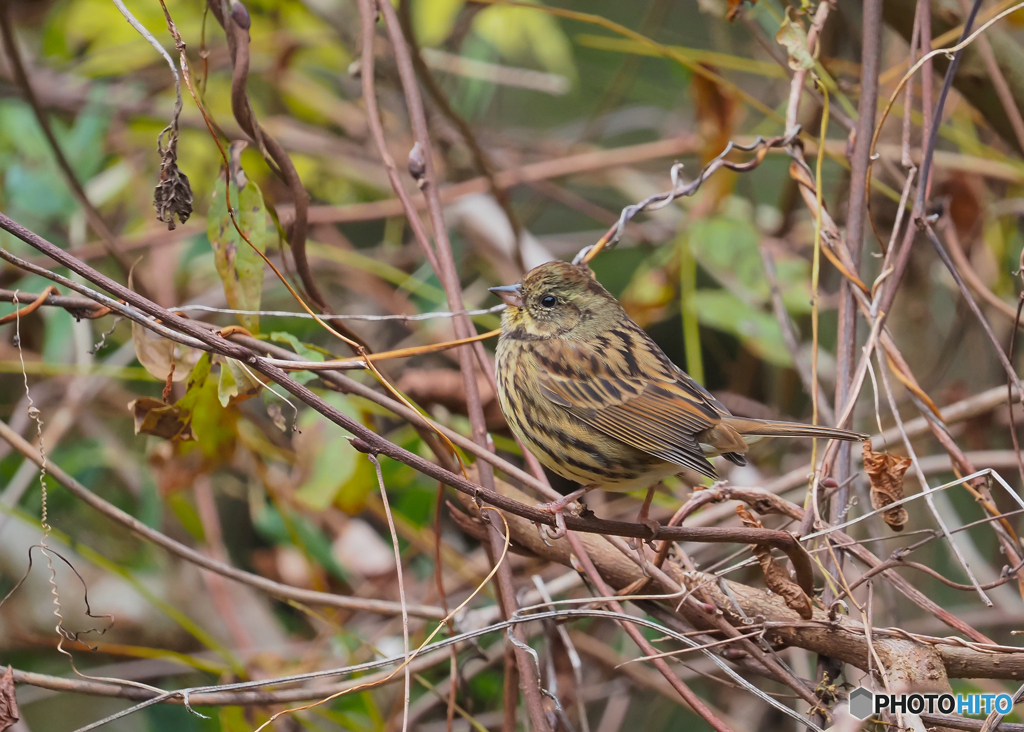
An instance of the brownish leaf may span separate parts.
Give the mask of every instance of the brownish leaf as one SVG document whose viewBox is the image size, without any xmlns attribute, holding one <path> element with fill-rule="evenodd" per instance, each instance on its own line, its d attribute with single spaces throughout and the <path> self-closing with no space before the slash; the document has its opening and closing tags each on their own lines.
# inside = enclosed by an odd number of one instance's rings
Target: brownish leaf
<svg viewBox="0 0 1024 732">
<path fill-rule="evenodd" d="M 9 666 L 4 674 L 0 678 L 0 732 L 11 728 L 20 718 L 15 691 L 13 672 L 12 668 Z"/>
<path fill-rule="evenodd" d="M 185 379 L 201 355 L 201 351 L 174 342 L 155 333 L 142 325 L 133 321 L 132 326 L 133 343 L 138 361 L 149 373 L 159 380 L 169 382 L 179 382 Z M 132 277 L 129 273 L 128 287 L 132 289 Z"/>
<path fill-rule="evenodd" d="M 904 498 L 903 482 L 905 473 L 913 462 L 908 458 L 875 452 L 871 449 L 871 442 L 864 442 L 862 450 L 864 466 L 870 480 L 870 495 L 873 508 L 878 510 Z M 901 506 L 896 506 L 883 512 L 883 520 L 895 531 L 902 531 L 908 520 L 908 512 Z"/>
<path fill-rule="evenodd" d="M 785 17 L 776 35 L 777 42 L 786 47 L 789 57 L 789 65 L 794 70 L 809 70 L 815 66 L 815 58 L 809 47 L 809 41 L 803 22 L 799 17 L 803 13 L 798 13 L 796 18 L 792 13 L 792 7 L 787 7 Z"/>
<path fill-rule="evenodd" d="M 762 523 L 755 517 L 754 517 L 746 506 L 741 504 L 736 506 L 736 513 L 745 527 L 750 528 L 763 528 Z"/>
<path fill-rule="evenodd" d="M 701 164 L 706 164 L 721 153 L 733 136 L 739 112 L 735 98 L 719 84 L 696 73 L 690 81 L 691 96 L 693 100 L 698 132 L 704 141 L 701 156 Z M 708 197 L 704 205 L 709 212 L 715 209 L 720 201 L 732 193 L 737 176 L 733 172 L 721 171 L 702 185 L 702 195 Z M 717 74 L 718 69 L 704 63 L 705 68 Z"/>
<path fill-rule="evenodd" d="M 976 177 L 963 174 L 953 174 L 935 186 L 934 198 L 946 198 L 949 215 L 956 229 L 956 233 L 962 248 L 969 254 L 974 243 L 981 243 L 978 237 L 981 231 L 987 206 L 984 182 Z"/>
<path fill-rule="evenodd" d="M 134 417 L 135 433 L 153 435 L 164 439 L 181 441 L 194 439 L 190 424 L 191 415 L 177 405 L 168 405 L 160 400 L 147 397 L 142 397 L 129 403 L 128 407 Z"/>
<path fill-rule="evenodd" d="M 776 561 L 772 555 L 769 547 L 757 543 L 753 550 L 762 568 L 768 589 L 781 597 L 789 608 L 795 611 L 804 619 L 812 619 L 813 611 L 810 599 L 793 580 L 788 570 Z M 763 528 L 761 522 L 743 505 L 737 505 L 736 512 L 744 526 L 748 528 Z"/>
<path fill-rule="evenodd" d="M 757 545 L 754 550 L 764 573 L 767 587 L 774 593 L 782 597 L 787 607 L 797 612 L 804 619 L 809 621 L 813 616 L 811 601 L 803 591 L 793 580 L 788 570 L 776 561 L 767 546 Z"/>
</svg>

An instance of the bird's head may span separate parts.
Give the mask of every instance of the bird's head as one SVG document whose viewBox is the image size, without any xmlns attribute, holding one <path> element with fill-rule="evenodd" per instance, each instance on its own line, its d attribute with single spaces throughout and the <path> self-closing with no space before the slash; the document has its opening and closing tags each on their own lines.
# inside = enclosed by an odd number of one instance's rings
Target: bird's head
<svg viewBox="0 0 1024 732">
<path fill-rule="evenodd" d="M 618 317 L 622 311 L 617 301 L 594 277 L 586 265 L 575 265 L 561 261 L 553 261 L 539 266 L 528 272 L 519 284 L 489 288 L 509 306 L 502 317 L 502 335 L 513 339 L 530 340 L 558 337 L 585 337 L 591 327 L 597 332 L 609 329 L 610 324 L 604 321 Z"/>
</svg>

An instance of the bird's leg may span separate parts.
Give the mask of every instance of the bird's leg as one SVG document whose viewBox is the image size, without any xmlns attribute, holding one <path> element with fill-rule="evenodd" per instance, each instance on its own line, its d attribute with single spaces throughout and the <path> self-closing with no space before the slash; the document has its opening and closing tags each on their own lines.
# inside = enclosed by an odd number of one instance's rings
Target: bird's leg
<svg viewBox="0 0 1024 732">
<path fill-rule="evenodd" d="M 649 517 L 649 512 L 656 489 L 657 484 L 649 487 L 644 501 L 637 517 L 637 522 L 642 524 L 651 530 L 651 535 L 646 541 L 652 541 L 661 527 L 661 523 Z"/>
<path fill-rule="evenodd" d="M 570 504 L 598 486 L 591 485 L 585 486 L 568 494 L 557 500 L 537 505 L 536 508 L 542 511 L 553 514 L 555 518 L 555 532 L 550 532 L 545 525 L 544 530 L 548 532 L 548 536 L 552 539 L 557 539 L 561 538 L 566 534 L 567 530 L 563 515 L 566 509 Z"/>
<path fill-rule="evenodd" d="M 640 564 L 646 576 L 646 559 L 643 548 L 645 541 L 649 543 L 654 541 L 653 539 L 661 525 L 660 523 L 652 519 L 648 515 L 657 484 L 649 487 L 644 501 L 637 517 L 637 523 L 641 523 L 651 531 L 650 537 L 645 539 L 641 538 L 633 538 L 629 542 L 637 553 L 640 560 Z"/>
</svg>

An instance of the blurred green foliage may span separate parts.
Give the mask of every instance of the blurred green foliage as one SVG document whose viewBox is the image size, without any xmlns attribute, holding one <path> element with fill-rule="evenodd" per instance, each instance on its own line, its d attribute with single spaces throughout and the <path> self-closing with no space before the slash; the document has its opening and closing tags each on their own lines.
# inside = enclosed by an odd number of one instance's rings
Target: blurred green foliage
<svg viewBox="0 0 1024 732">
<path fill-rule="evenodd" d="M 393 575 L 374 572 L 394 556 L 372 465 L 329 420 L 259 383 L 243 364 L 204 357 L 175 359 L 177 383 L 163 384 L 164 375 L 133 343 L 131 327 L 110 317 L 78 323 L 64 310 L 44 308 L 19 322 L 21 354 L 8 324 L 0 333 L 0 417 L 30 436 L 20 358 L 47 431 L 48 458 L 106 499 L 177 539 L 286 584 L 356 596 L 398 599 Z M 604 17 L 605 27 L 527 7 L 448 0 L 407 0 L 418 43 L 448 61 L 427 63 L 450 107 L 463 116 L 498 170 L 697 134 L 700 144 L 678 156 L 689 179 L 728 140 L 782 132 L 778 121 L 743 103 L 744 93 L 781 113 L 789 76 L 754 39 L 750 27 L 773 39 L 787 13 L 779 0 L 762 0 L 746 10 L 750 26 L 726 23 L 724 2 L 551 2 L 550 6 Z M 14 3 L 20 45 L 55 134 L 76 175 L 136 266 L 134 276 L 161 305 L 301 311 L 236 230 L 226 206 L 223 158 L 186 89 L 177 163 L 191 180 L 196 211 L 187 225 L 173 234 L 157 227 L 151 202 L 160 169 L 155 140 L 170 118 L 174 84 L 162 57 L 128 25 L 111 0 Z M 395 197 L 368 130 L 359 72 L 358 10 L 354 0 L 251 0 L 251 64 L 246 91 L 256 119 L 287 149 L 316 210 L 308 248 L 315 275 L 338 313 L 395 318 L 345 321 L 378 351 L 439 342 L 453 335 L 447 320 L 405 321 L 402 317 L 449 307 L 403 216 L 362 217 L 357 206 Z M 760 400 L 779 412 L 806 417 L 809 403 L 772 309 L 761 252 L 772 251 L 781 295 L 804 349 L 810 349 L 810 256 L 814 226 L 791 186 L 787 159 L 779 154 L 748 174 L 716 177 L 693 198 L 634 221 L 620 245 L 594 260 L 592 269 L 676 362 L 699 374 L 708 388 Z M 142 679 L 168 688 L 339 666 L 397 652 L 398 622 L 232 593 L 110 524 L 69 496 L 47 478 L 53 538 L 84 570 L 100 608 L 116 606 L 120 620 L 94 653 L 76 647 L 76 664 L 86 672 L 116 662 L 169 662 Z M 567 258 L 598 239 L 625 206 L 669 187 L 669 158 L 621 163 L 513 187 L 509 201 L 537 256 Z M 125 282 L 125 277 L 99 248 L 30 109 L 7 79 L 0 93 L 0 210 Z M 925 383 L 951 400 L 1002 378 L 995 364 L 971 358 L 980 349 L 941 272 L 924 256 L 914 262 L 902 308 L 889 320 Z M 1024 181 L 990 180 L 952 170 L 966 181 L 956 200 L 978 203 L 964 239 L 994 292 L 1010 301 L 1023 242 L 1018 217 Z M 381 459 L 411 601 L 438 605 L 434 558 L 437 484 L 402 463 Z M 168 0 L 167 7 L 186 44 L 193 83 L 225 146 L 241 136 L 231 105 L 232 75 L 224 33 L 199 0 Z M 235 219 L 257 247 L 297 285 L 286 243 L 294 201 L 256 143 L 239 156 L 247 184 L 229 189 Z M 491 212 L 472 204 L 450 231 L 468 308 L 493 306 L 485 287 L 517 277 L 519 263 L 502 246 Z M 51 647 L 50 595 L 26 593 L 0 613 L 0 654 L 19 668 L 69 676 L 68 663 Z M 311 319 L 187 311 L 188 316 L 225 327 L 237 324 L 311 362 L 352 353 Z M 400 707 L 392 688 L 349 694 L 293 719 L 305 730 L 392 730 Z M 109 726 L 119 730 L 252 730 L 269 717 L 266 708 L 203 709 L 209 720 L 161 705 Z M 425 437 L 367 400 L 327 388 L 312 372 L 294 376 L 340 411 L 419 455 L 435 457 Z M 384 131 L 403 180 L 412 139 L 392 53 L 378 28 L 377 87 Z M 0 497 L 13 486 L 23 491 L 18 503 L 0 514 L 20 540 L 35 540 L 42 505 L 37 476 L 16 454 L 0 452 Z M 452 607 L 468 594 L 488 560 L 481 546 L 443 519 L 443 579 Z M 954 107 L 942 128 L 944 150 L 977 167 L 1007 155 L 965 103 Z M 65 696 L 23 705 L 31 729 L 62 732 L 114 711 L 119 703 Z M 427 96 L 428 115 L 444 186 L 481 175 L 457 128 Z M 812 65 L 828 77 L 836 108 L 851 113 L 857 38 L 841 31 Z M 638 694 L 623 729 L 702 729 L 695 717 L 661 697 Z M 500 661 L 467 680 L 458 699 L 470 715 L 500 715 L 504 682 Z M 189 440 L 134 429 L 130 402 L 168 411 L 195 435 Z M 829 210 L 841 217 L 848 190 L 844 156 L 826 159 L 822 187 Z M 130 1 L 129 8 L 177 61 L 159 2 Z M 407 371 L 453 368 L 448 355 L 383 362 L 382 372 L 394 383 Z M 0 594 L 11 588 L 24 563 L 24 547 L 8 547 L 0 530 Z M 825 297 L 820 343 L 825 384 L 836 339 L 835 300 Z M 786 446 L 754 460 L 765 475 L 807 459 L 802 447 Z M 418 405 L 464 435 L 470 430 L 458 406 L 439 398 Z M 1 287 L 39 293 L 48 282 L 5 267 Z M 633 649 L 597 622 L 579 625 L 625 658 Z M 699 678 L 693 685 L 727 709 L 737 694 Z M 873 216 L 886 233 L 896 210 L 885 195 L 875 195 Z M 735 84 L 735 93 L 701 81 L 693 66 L 701 63 Z M 378 536 L 345 555 L 346 534 L 364 523 Z M 983 557 L 997 553 L 991 534 L 981 527 L 968 533 Z M 518 461 L 518 447 L 496 423 L 493 438 L 502 455 Z M 990 441 L 982 427 L 970 449 L 1007 449 L 1003 431 Z M 800 51 L 802 40 L 793 17 L 781 39 Z M 930 582 L 929 595 L 953 606 L 953 591 Z M 640 32 L 649 42 L 616 36 L 609 22 Z M 826 268 L 821 290 L 834 295 L 839 276 Z M 4 234 L 1 245 L 29 257 L 28 247 Z M 961 495 L 955 511 L 974 518 L 975 504 Z M 546 569 L 516 557 L 523 578 Z M 877 245 L 868 237 L 866 270 L 876 268 Z M 475 316 L 480 330 L 497 327 L 497 315 Z M 447 667 L 423 674 L 434 685 L 448 679 Z M 443 705 L 438 705 L 422 724 L 443 724 Z M 828 141 L 842 146 L 847 133 L 833 124 Z M 953 561 L 937 544 L 929 563 Z M 213 494 L 215 521 L 211 521 L 202 486 Z M 215 601 L 224 590 L 237 617 Z M 349 371 L 362 384 L 378 385 L 364 372 Z M 413 682 L 416 700 L 434 693 Z M 489 586 L 477 606 L 495 602 Z M 595 663 L 592 677 L 614 675 Z"/>
</svg>

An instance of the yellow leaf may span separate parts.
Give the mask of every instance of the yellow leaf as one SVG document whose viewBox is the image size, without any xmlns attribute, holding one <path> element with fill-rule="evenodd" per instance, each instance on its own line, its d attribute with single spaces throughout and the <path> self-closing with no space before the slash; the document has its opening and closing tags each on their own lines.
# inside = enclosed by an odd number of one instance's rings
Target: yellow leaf
<svg viewBox="0 0 1024 732">
<path fill-rule="evenodd" d="M 421 46 L 428 47 L 440 45 L 451 34 L 459 14 L 465 4 L 465 0 L 419 0 L 411 6 L 411 13 L 414 31 Z"/>
<path fill-rule="evenodd" d="M 787 48 L 790 67 L 795 70 L 805 70 L 813 68 L 816 62 L 810 51 L 807 35 L 802 25 L 798 20 L 794 20 L 791 14 L 792 7 L 787 7 L 785 17 L 776 35 L 776 41 Z"/>
<path fill-rule="evenodd" d="M 226 298 L 230 307 L 237 310 L 257 311 L 260 305 L 264 275 L 264 261 L 258 252 L 266 252 L 267 213 L 261 191 L 254 181 L 245 181 L 244 176 L 235 175 L 230 184 L 231 205 L 234 212 L 234 221 L 229 211 L 225 195 L 224 174 L 218 177 L 207 218 L 207 235 L 215 254 L 215 263 L 223 284 Z M 253 333 L 258 332 L 258 314 L 238 314 L 238 321 Z M 239 234 L 239 229 L 244 233 L 249 242 Z M 240 177 L 241 181 L 236 186 L 236 179 Z"/>
<path fill-rule="evenodd" d="M 520 6 L 502 6 L 494 5 L 480 12 L 474 20 L 473 27 L 475 32 L 494 46 L 507 60 L 516 61 L 533 58 L 549 71 L 575 78 L 576 74 L 570 43 L 556 18 L 544 12 Z"/>
</svg>

